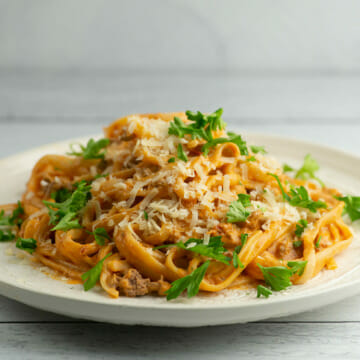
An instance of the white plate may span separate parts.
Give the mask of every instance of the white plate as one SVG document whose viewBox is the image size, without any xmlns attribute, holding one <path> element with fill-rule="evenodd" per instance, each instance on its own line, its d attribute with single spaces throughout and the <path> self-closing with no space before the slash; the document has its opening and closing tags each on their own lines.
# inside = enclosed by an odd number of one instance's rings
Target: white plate
<svg viewBox="0 0 360 360">
<path fill-rule="evenodd" d="M 0 243 L 0 294 L 34 307 L 74 317 L 123 324 L 135 324 L 190 327 L 195 326 L 228 324 L 252 321 L 278 316 L 288 315 L 324 306 L 360 292 L 360 248 L 359 233 L 357 230 L 354 241 L 350 247 L 337 257 L 338 269 L 331 271 L 325 271 L 304 285 L 293 287 L 284 292 L 276 293 L 268 299 L 256 298 L 255 292 L 227 291 L 215 296 L 200 296 L 189 299 L 183 298 L 168 302 L 164 298 L 148 297 L 111 299 L 99 288 L 85 293 L 80 285 L 70 285 L 65 282 L 54 280 L 28 261 L 8 254 L 15 249 L 13 244 Z M 296 166 L 301 163 L 305 154 L 310 153 L 321 163 L 320 177 L 330 186 L 334 186 L 347 193 L 360 193 L 360 176 L 359 157 L 326 147 L 293 139 L 257 134 L 247 134 L 246 138 L 249 144 L 264 145 L 270 154 L 285 162 Z M 14 202 L 20 197 L 33 166 L 40 156 L 50 153 L 66 153 L 70 142 L 87 140 L 83 138 L 44 146 L 24 153 L 0 160 L 0 203 Z"/>
</svg>

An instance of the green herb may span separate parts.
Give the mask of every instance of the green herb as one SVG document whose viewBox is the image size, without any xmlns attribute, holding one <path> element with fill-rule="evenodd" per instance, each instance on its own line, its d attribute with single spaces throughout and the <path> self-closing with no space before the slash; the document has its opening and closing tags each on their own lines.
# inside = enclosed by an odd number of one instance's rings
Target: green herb
<svg viewBox="0 0 360 360">
<path fill-rule="evenodd" d="M 250 214 L 250 211 L 247 210 L 248 207 L 251 206 L 250 196 L 246 194 L 238 194 L 238 200 L 231 202 L 230 207 L 229 205 L 229 210 L 226 215 L 227 217 L 227 222 L 233 223 L 234 222 L 242 222 L 246 220 Z"/>
<path fill-rule="evenodd" d="M 154 249 L 158 249 L 175 246 L 181 249 L 187 250 L 219 261 L 227 265 L 229 265 L 230 258 L 224 255 L 224 252 L 227 250 L 222 246 L 224 245 L 221 240 L 221 236 L 217 236 L 213 237 L 210 237 L 209 242 L 207 245 L 204 244 L 202 239 L 191 238 L 184 242 L 180 242 L 172 244 L 166 244 L 155 247 Z"/>
<path fill-rule="evenodd" d="M 181 293 L 187 289 L 187 297 L 189 298 L 195 296 L 199 292 L 199 288 L 200 284 L 203 279 L 208 268 L 210 264 L 210 260 L 206 260 L 200 267 L 196 269 L 190 274 L 182 278 L 176 280 L 172 283 L 170 288 L 165 293 L 167 296 L 167 300 L 171 300 L 177 298 Z"/>
<path fill-rule="evenodd" d="M 320 201 L 313 201 L 310 197 L 305 187 L 303 186 L 297 187 L 291 187 L 289 195 L 286 193 L 282 185 L 278 176 L 274 174 L 269 173 L 269 175 L 273 176 L 276 180 L 279 186 L 284 200 L 288 201 L 291 206 L 306 208 L 310 211 L 314 213 L 320 208 L 327 208 L 327 203 Z"/>
<path fill-rule="evenodd" d="M 105 151 L 101 152 L 101 150 L 105 148 L 109 145 L 110 141 L 110 140 L 106 138 L 100 139 L 97 141 L 91 138 L 87 143 L 86 146 L 80 145 L 79 144 L 80 148 L 81 151 L 75 151 L 72 144 L 70 147 L 71 151 L 66 154 L 70 155 L 81 156 L 85 159 L 104 159 L 105 153 Z"/>
<path fill-rule="evenodd" d="M 262 285 L 258 285 L 257 288 L 257 296 L 258 298 L 262 296 L 265 296 L 263 297 L 268 298 L 272 293 L 272 291 L 266 287 Z"/>
<path fill-rule="evenodd" d="M 94 180 L 101 178 L 105 178 L 109 176 L 109 173 L 105 173 L 107 174 L 96 174 L 93 179 Z"/>
<path fill-rule="evenodd" d="M 205 156 L 206 155 L 207 155 L 212 147 L 214 147 L 219 144 L 231 142 L 237 145 L 240 151 L 241 155 L 248 155 L 248 151 L 246 142 L 242 139 L 241 135 L 240 135 L 230 132 L 227 133 L 228 137 L 226 138 L 221 137 L 219 138 L 209 140 L 206 144 L 203 145 L 202 150 Z"/>
<path fill-rule="evenodd" d="M 325 185 L 314 173 L 320 169 L 320 167 L 316 160 L 309 154 L 307 154 L 304 159 L 304 162 L 301 168 L 296 172 L 295 177 L 296 178 L 305 180 L 312 179 L 313 179 L 319 182 L 321 186 L 325 187 Z"/>
<path fill-rule="evenodd" d="M 253 156 L 252 156 L 248 158 L 247 157 L 247 161 L 251 162 L 255 162 L 256 160 L 257 159 Z"/>
<path fill-rule="evenodd" d="M 298 240 L 296 241 L 294 241 L 293 244 L 294 248 L 297 248 L 302 246 L 303 242 L 304 241 Z"/>
<path fill-rule="evenodd" d="M 145 220 L 148 220 L 148 214 L 145 210 L 144 212 L 144 216 Z"/>
<path fill-rule="evenodd" d="M 297 274 L 296 273 L 300 276 L 303 274 L 307 263 L 307 261 L 288 261 L 287 264 L 288 267 L 292 270 L 293 274 Z"/>
<path fill-rule="evenodd" d="M 181 160 L 185 162 L 189 161 L 188 160 L 187 155 L 185 153 L 181 144 L 178 144 L 177 151 L 177 157 Z"/>
<path fill-rule="evenodd" d="M 240 246 L 236 246 L 233 253 L 233 266 L 236 268 L 241 267 L 239 268 L 244 268 L 244 266 L 240 260 L 239 260 L 238 256 L 242 248 L 242 245 L 238 245 Z"/>
<path fill-rule="evenodd" d="M 16 247 L 22 250 L 24 250 L 30 253 L 31 254 L 34 252 L 37 246 L 37 243 L 35 239 L 31 238 L 23 238 L 19 237 L 16 242 Z"/>
<path fill-rule="evenodd" d="M 172 157 L 168 159 L 168 163 L 174 163 L 176 159 L 174 158 L 176 157 Z"/>
<path fill-rule="evenodd" d="M 266 154 L 267 152 L 263 146 L 259 146 L 251 145 L 250 148 L 252 152 L 256 154 L 258 153 L 262 154 Z"/>
<path fill-rule="evenodd" d="M 319 236 L 319 237 L 316 243 L 315 242 L 315 247 L 318 248 L 320 247 L 320 243 L 322 236 Z"/>
<path fill-rule="evenodd" d="M 103 265 L 105 259 L 112 255 L 113 254 L 109 253 L 98 262 L 93 268 L 88 271 L 84 273 L 83 273 L 81 277 L 84 282 L 83 287 L 84 285 L 84 290 L 87 291 L 94 287 L 98 281 L 100 277 Z"/>
<path fill-rule="evenodd" d="M 299 237 L 301 237 L 301 236 L 303 233 L 308 224 L 308 223 L 305 219 L 301 219 L 296 225 L 295 235 Z"/>
<path fill-rule="evenodd" d="M 98 228 L 97 228 L 92 232 L 88 232 L 88 233 L 93 235 L 96 243 L 101 246 L 102 246 L 105 244 L 105 240 L 111 240 L 111 239 L 107 232 L 105 228 L 101 227 Z"/>
<path fill-rule="evenodd" d="M 13 234 L 11 230 L 5 230 L 7 231 L 0 230 L 0 242 L 5 242 L 10 241 L 14 239 L 15 239 L 15 235 Z"/>
<path fill-rule="evenodd" d="M 51 230 L 61 230 L 65 231 L 76 228 L 81 228 L 81 226 L 76 218 L 80 210 L 86 205 L 87 201 L 92 197 L 90 192 L 91 186 L 87 185 L 86 181 L 80 181 L 76 189 L 71 195 L 68 199 L 60 203 L 56 202 L 42 201 L 47 207 L 49 211 L 50 220 L 50 224 L 55 225 Z"/>
<path fill-rule="evenodd" d="M 23 214 L 24 214 L 24 210 L 19 200 L 17 203 L 17 207 L 13 210 L 12 214 L 8 216 L 5 215 L 5 211 L 1 209 L 0 216 L 0 226 L 6 226 L 11 227 L 17 225 L 17 226 L 21 226 L 23 220 L 19 217 Z"/>
<path fill-rule="evenodd" d="M 347 195 L 348 196 L 338 197 L 334 197 L 337 199 L 344 202 L 345 204 L 343 214 L 348 214 L 351 220 L 351 221 L 355 221 L 359 219 L 360 219 L 360 198 L 359 196 L 355 196 Z"/>
<path fill-rule="evenodd" d="M 257 264 L 263 274 L 264 278 L 266 284 L 271 287 L 272 290 L 276 291 L 280 291 L 292 285 L 292 283 L 290 280 L 291 276 L 297 273 L 300 277 L 303 274 L 307 261 L 289 261 L 287 264 L 288 268 L 283 266 L 264 267 L 259 264 Z"/>
<path fill-rule="evenodd" d="M 295 170 L 295 169 L 290 166 L 291 165 L 285 164 L 283 166 L 283 172 L 291 172 Z"/>
<path fill-rule="evenodd" d="M 51 196 L 50 194 L 51 199 L 55 200 L 55 202 L 60 203 L 65 201 L 69 198 L 71 197 L 72 191 L 69 190 L 65 188 L 60 188 L 60 189 L 51 193 Z"/>
</svg>

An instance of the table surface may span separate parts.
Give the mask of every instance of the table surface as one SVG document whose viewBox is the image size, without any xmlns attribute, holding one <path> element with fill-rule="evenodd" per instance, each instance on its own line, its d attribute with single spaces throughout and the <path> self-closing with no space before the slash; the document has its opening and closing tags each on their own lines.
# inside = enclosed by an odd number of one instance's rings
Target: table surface
<svg viewBox="0 0 360 360">
<path fill-rule="evenodd" d="M 279 134 L 330 145 L 354 153 L 360 154 L 360 82 L 357 76 L 259 76 L 195 74 L 186 75 L 176 74 L 155 75 L 120 73 L 71 73 L 0 71 L 0 152 L 3 157 L 40 145 L 83 135 L 99 133 L 100 129 L 118 116 L 133 112 L 173 111 L 190 108 L 210 111 L 221 105 L 225 110 L 225 117 L 230 125 L 242 126 L 247 131 Z M 37 310 L 0 296 L 0 359 L 91 359 L 96 358 L 155 359 L 185 359 L 252 358 L 257 359 L 302 358 L 315 353 L 318 359 L 358 358 L 360 347 L 360 295 L 314 311 L 283 318 L 272 319 L 255 323 L 203 328 L 183 329 L 119 326 L 76 320 Z"/>
</svg>

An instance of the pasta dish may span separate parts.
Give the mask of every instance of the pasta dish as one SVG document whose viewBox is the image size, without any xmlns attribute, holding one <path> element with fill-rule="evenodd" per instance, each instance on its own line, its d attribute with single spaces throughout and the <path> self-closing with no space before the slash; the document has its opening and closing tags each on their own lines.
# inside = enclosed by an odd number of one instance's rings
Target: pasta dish
<svg viewBox="0 0 360 360">
<path fill-rule="evenodd" d="M 83 284 L 86 291 L 98 285 L 111 297 L 153 295 L 166 296 L 169 301 L 184 293 L 189 297 L 199 294 L 214 293 L 226 290 L 256 288 L 258 297 L 267 297 L 294 284 L 304 284 L 320 272 L 336 268 L 335 255 L 347 248 L 352 240 L 352 232 L 342 219 L 344 214 L 354 220 L 360 217 L 359 197 L 347 196 L 326 186 L 315 174 L 319 167 L 312 155 L 305 156 L 303 167 L 295 170 L 289 165 L 280 166 L 260 144 L 248 144 L 241 135 L 226 131 L 226 126 L 220 109 L 210 114 L 197 112 L 132 115 L 121 118 L 106 128 L 104 139 L 91 139 L 85 144 L 72 144 L 67 155 L 45 155 L 34 166 L 24 194 L 17 204 L 2 205 L 0 216 L 0 241 L 16 241 L 16 247 L 30 254 L 31 258 L 69 279 Z"/>
</svg>

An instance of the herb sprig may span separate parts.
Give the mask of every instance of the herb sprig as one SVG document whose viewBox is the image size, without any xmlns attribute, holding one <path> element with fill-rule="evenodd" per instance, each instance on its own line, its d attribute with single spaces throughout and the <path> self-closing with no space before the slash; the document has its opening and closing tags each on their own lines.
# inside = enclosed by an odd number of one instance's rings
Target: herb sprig
<svg viewBox="0 0 360 360">
<path fill-rule="evenodd" d="M 93 268 L 86 272 L 81 275 L 81 277 L 84 282 L 83 287 L 84 285 L 84 290 L 87 291 L 94 287 L 99 280 L 103 266 L 104 261 L 110 256 L 113 254 L 109 253 L 98 262 Z"/>
<path fill-rule="evenodd" d="M 241 222 L 245 221 L 249 217 L 251 213 L 247 208 L 251 206 L 250 195 L 246 194 L 238 194 L 238 198 L 237 200 L 230 203 L 229 210 L 226 215 L 227 217 L 227 222 L 232 223 L 237 222 Z"/>
<path fill-rule="evenodd" d="M 80 151 L 78 151 L 74 150 L 74 145 L 70 145 L 70 147 L 71 151 L 66 154 L 69 155 L 80 156 L 86 159 L 104 159 L 105 155 L 105 151 L 100 151 L 105 148 L 109 145 L 110 141 L 109 139 L 105 138 L 100 139 L 96 141 L 92 138 L 87 142 L 86 146 L 80 144 Z"/>
<path fill-rule="evenodd" d="M 354 196 L 349 195 L 345 196 L 339 197 L 334 197 L 337 199 L 344 202 L 345 204 L 343 214 L 348 214 L 352 222 L 357 220 L 360 219 L 360 197 L 358 196 Z"/>
</svg>

